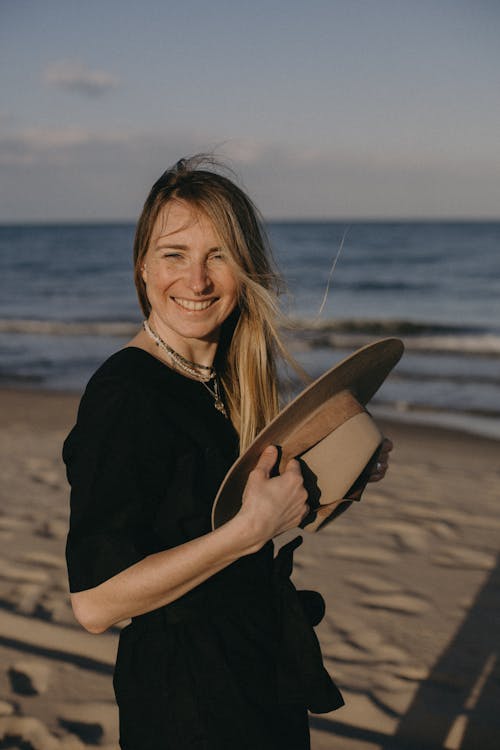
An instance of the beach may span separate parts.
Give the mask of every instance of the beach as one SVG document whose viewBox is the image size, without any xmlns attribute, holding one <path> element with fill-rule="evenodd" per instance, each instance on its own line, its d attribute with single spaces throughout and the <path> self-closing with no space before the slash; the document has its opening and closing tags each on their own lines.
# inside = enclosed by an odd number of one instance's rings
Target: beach
<svg viewBox="0 0 500 750">
<path fill-rule="evenodd" d="M 448 750 L 496 750 L 500 733 L 500 666 L 498 662 L 500 614 L 500 577 L 499 442 L 428 426 L 384 423 L 384 430 L 396 444 L 386 481 L 368 486 L 362 501 L 314 536 L 304 533 L 304 542 L 296 554 L 294 580 L 298 588 L 319 589 L 327 603 L 327 614 L 317 630 L 327 667 L 342 691 L 347 705 L 333 713 L 311 717 L 313 750 L 374 750 L 378 748 L 444 748 Z M 69 603 L 64 555 L 69 493 L 60 456 L 62 441 L 74 422 L 79 397 L 72 393 L 0 390 L 2 500 L 0 518 L 0 664 L 0 746 L 55 750 L 97 747 L 116 750 L 118 732 L 111 677 L 119 629 L 97 636 L 85 633 L 74 620 Z"/>
</svg>

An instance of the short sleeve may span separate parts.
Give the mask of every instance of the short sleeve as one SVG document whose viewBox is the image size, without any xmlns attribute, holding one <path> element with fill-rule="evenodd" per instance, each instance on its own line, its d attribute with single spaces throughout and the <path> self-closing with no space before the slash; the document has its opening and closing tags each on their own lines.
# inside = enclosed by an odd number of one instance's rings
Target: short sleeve
<svg viewBox="0 0 500 750">
<path fill-rule="evenodd" d="M 138 389 L 115 378 L 108 378 L 100 382 L 89 384 L 80 404 L 77 422 L 64 444 L 63 456 L 71 489 L 70 527 L 66 547 L 70 592 L 76 592 L 94 587 L 145 557 L 139 546 L 142 513 L 140 463 L 141 428 L 139 419 L 141 402 Z"/>
</svg>

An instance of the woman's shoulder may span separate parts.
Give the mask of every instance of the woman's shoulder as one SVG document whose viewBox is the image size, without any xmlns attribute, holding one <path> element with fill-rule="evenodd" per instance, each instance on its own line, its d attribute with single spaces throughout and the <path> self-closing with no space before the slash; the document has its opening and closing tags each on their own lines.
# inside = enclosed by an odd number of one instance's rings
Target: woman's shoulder
<svg viewBox="0 0 500 750">
<path fill-rule="evenodd" d="M 128 412 L 143 408 L 145 400 L 148 400 L 152 382 L 160 376 L 158 362 L 144 351 L 134 347 L 126 347 L 113 354 L 101 364 L 88 381 L 81 400 L 78 415 L 78 422 L 91 416 L 123 409 L 127 404 Z"/>
<path fill-rule="evenodd" d="M 137 347 L 128 346 L 119 350 L 106 359 L 95 372 L 89 380 L 87 387 L 96 385 L 111 380 L 117 383 L 130 384 L 143 382 L 145 378 L 158 377 L 160 362 L 147 352 Z"/>
<path fill-rule="evenodd" d="M 161 383 L 164 368 L 159 361 L 142 349 L 135 347 L 125 347 L 113 354 L 100 365 L 90 378 L 86 386 L 83 398 L 85 399 L 102 396 L 112 393 L 120 394 L 133 393 L 137 396 L 149 388 L 156 381 Z"/>
<path fill-rule="evenodd" d="M 153 398 L 151 384 L 151 379 L 157 376 L 154 359 L 144 351 L 133 347 L 126 347 L 113 354 L 101 364 L 88 381 L 79 405 L 76 422 L 65 442 L 65 452 L 76 439 L 86 435 L 98 436 L 110 433 L 128 432 L 136 430 L 151 412 L 150 403 Z"/>
</svg>

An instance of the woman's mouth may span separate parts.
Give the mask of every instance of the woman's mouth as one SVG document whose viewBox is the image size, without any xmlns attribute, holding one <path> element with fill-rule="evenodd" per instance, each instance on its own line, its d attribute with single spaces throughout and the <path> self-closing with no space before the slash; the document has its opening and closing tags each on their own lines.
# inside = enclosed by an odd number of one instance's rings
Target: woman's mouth
<svg viewBox="0 0 500 750">
<path fill-rule="evenodd" d="M 202 311 L 208 309 L 211 305 L 217 301 L 217 298 L 213 298 L 206 300 L 198 301 L 182 298 L 172 297 L 173 301 L 178 305 L 183 308 L 187 310 L 194 311 Z"/>
</svg>

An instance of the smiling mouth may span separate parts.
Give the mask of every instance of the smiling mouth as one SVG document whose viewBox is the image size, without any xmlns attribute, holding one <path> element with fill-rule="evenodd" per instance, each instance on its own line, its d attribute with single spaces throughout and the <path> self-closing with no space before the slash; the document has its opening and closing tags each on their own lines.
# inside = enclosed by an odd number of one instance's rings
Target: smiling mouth
<svg viewBox="0 0 500 750">
<path fill-rule="evenodd" d="M 191 300 L 187 299 L 179 298 L 172 297 L 173 301 L 178 305 L 183 308 L 187 310 L 194 311 L 202 311 L 207 309 L 218 300 L 214 298 L 208 300 L 198 301 Z"/>
</svg>

